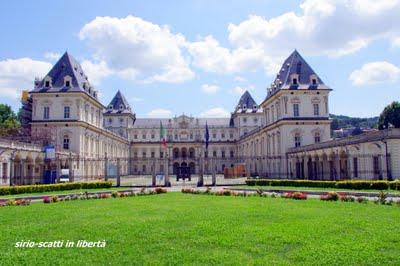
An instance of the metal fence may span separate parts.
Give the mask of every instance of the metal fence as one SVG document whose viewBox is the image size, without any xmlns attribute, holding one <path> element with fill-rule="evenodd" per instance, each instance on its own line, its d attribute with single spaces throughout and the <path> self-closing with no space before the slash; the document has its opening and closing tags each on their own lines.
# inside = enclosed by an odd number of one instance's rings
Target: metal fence
<svg viewBox="0 0 400 266">
<path fill-rule="evenodd" d="M 224 158 L 220 157 L 200 158 L 96 158 L 90 159 L 72 158 L 49 160 L 32 160 L 20 159 L 0 164 L 0 185 L 19 185 L 53 183 L 69 181 L 80 181 L 111 180 L 115 186 L 144 186 L 167 185 L 225 185 L 244 184 L 245 178 L 270 178 L 329 180 L 365 179 L 375 180 L 392 179 L 392 163 L 390 155 L 370 155 L 338 157 L 332 158 L 326 157 L 322 158 L 293 156 L 279 157 L 257 156 Z M 188 169 L 191 179 L 177 180 L 178 172 L 181 167 Z"/>
</svg>

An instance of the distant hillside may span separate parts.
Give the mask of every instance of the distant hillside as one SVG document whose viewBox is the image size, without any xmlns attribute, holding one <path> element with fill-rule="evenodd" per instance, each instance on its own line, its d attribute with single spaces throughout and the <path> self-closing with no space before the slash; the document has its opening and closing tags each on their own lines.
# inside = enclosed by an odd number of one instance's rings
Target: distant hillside
<svg viewBox="0 0 400 266">
<path fill-rule="evenodd" d="M 332 119 L 331 129 L 334 130 L 342 128 L 356 127 L 365 128 L 373 128 L 377 127 L 379 117 L 363 118 L 351 117 L 342 115 L 338 115 L 330 114 L 330 118 Z"/>
</svg>

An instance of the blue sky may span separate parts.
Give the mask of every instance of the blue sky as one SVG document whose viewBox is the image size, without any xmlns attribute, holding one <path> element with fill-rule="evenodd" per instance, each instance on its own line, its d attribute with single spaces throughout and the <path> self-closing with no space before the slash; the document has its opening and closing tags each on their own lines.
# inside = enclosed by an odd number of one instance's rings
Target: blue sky
<svg viewBox="0 0 400 266">
<path fill-rule="evenodd" d="M 226 116 L 232 111 L 242 92 L 248 89 L 258 103 L 265 98 L 267 86 L 273 81 L 276 72 L 286 57 L 296 48 L 327 85 L 333 89 L 330 99 L 330 109 L 332 113 L 363 117 L 379 115 L 383 108 L 393 100 L 399 100 L 400 58 L 400 0 L 356 0 L 352 1 L 342 0 L 270 1 L 241 1 L 50 1 L 14 1 L 2 2 L 0 57 L 0 93 L 1 101 L 12 105 L 15 110 L 19 107 L 18 95 L 22 89 L 31 89 L 35 76 L 43 77 L 61 54 L 67 50 L 80 61 L 89 79 L 100 92 L 102 102 L 106 106 L 118 89 L 122 91 L 139 117 L 170 116 L 184 113 L 199 116 Z"/>
</svg>

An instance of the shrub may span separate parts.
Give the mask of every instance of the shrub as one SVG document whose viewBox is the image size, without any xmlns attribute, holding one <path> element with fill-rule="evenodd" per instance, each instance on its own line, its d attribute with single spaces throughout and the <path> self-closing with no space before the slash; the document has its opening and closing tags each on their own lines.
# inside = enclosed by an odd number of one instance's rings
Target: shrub
<svg viewBox="0 0 400 266">
<path fill-rule="evenodd" d="M 120 194 L 116 191 L 113 191 L 111 194 L 111 195 L 113 198 L 117 198 L 119 195 Z"/>
<path fill-rule="evenodd" d="M 356 199 L 358 203 L 367 203 L 367 199 L 365 197 L 359 196 L 361 197 L 357 197 L 357 199 Z"/>
<path fill-rule="evenodd" d="M 167 193 L 167 190 L 164 188 L 158 187 L 154 189 L 155 193 L 158 194 Z"/>
<path fill-rule="evenodd" d="M 326 201 L 337 201 L 339 198 L 339 194 L 336 192 L 329 192 L 320 196 L 320 199 Z"/>
<path fill-rule="evenodd" d="M 386 203 L 388 194 L 382 191 L 380 191 L 378 195 L 378 201 L 380 204 L 384 204 Z"/>
<path fill-rule="evenodd" d="M 264 191 L 262 189 L 258 188 L 257 190 L 256 188 L 256 193 L 261 197 L 263 195 Z"/>
<path fill-rule="evenodd" d="M 6 201 L 6 205 L 9 206 L 15 206 L 16 205 L 16 201 L 12 199 L 10 199 Z"/>
<path fill-rule="evenodd" d="M 50 204 L 52 200 L 51 197 L 47 196 L 46 196 L 44 197 L 43 198 L 43 203 L 48 204 L 49 202 Z"/>
<path fill-rule="evenodd" d="M 181 191 L 183 193 L 193 193 L 194 190 L 191 188 L 182 188 Z"/>
<path fill-rule="evenodd" d="M 15 201 L 15 205 L 20 206 L 26 206 L 30 205 L 31 201 L 32 200 L 26 199 L 19 199 Z"/>
<path fill-rule="evenodd" d="M 52 196 L 51 199 L 52 202 L 58 202 L 59 200 L 58 196 Z"/>
<path fill-rule="evenodd" d="M 305 200 L 309 197 L 308 196 L 306 193 L 300 192 L 287 192 L 289 193 L 284 193 L 282 196 L 282 198 L 294 199 L 299 200 Z"/>
<path fill-rule="evenodd" d="M 107 193 L 101 193 L 100 196 L 101 199 L 106 199 L 111 197 L 111 195 Z"/>
<path fill-rule="evenodd" d="M 37 193 L 41 192 L 60 191 L 64 190 L 85 189 L 106 188 L 110 188 L 113 184 L 110 182 L 98 181 L 100 182 L 88 182 L 84 183 L 80 182 L 66 183 L 53 184 L 39 185 L 34 185 L 3 187 L 0 188 L 0 195 L 10 195 L 28 193 Z"/>
<path fill-rule="evenodd" d="M 343 202 L 354 202 L 354 197 L 350 196 L 345 193 L 338 193 L 339 197 L 339 200 Z"/>
<path fill-rule="evenodd" d="M 358 180 L 334 181 L 310 180 L 301 180 L 279 179 L 251 179 L 246 181 L 247 186 L 281 186 L 304 187 L 334 188 L 353 189 L 361 190 L 370 189 L 385 190 L 389 189 L 400 190 L 400 180 L 392 181 L 388 181 Z"/>
</svg>

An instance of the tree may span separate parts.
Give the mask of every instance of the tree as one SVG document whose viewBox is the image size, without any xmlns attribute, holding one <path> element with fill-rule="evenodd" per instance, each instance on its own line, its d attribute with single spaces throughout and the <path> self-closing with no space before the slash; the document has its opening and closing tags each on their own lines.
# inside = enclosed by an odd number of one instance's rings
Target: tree
<svg viewBox="0 0 400 266">
<path fill-rule="evenodd" d="M 5 104 L 0 104 L 0 128 L 9 129 L 14 129 L 19 127 L 21 125 L 20 124 L 15 113 L 13 111 L 9 105 Z"/>
<path fill-rule="evenodd" d="M 396 128 L 400 128 L 400 103 L 396 101 L 394 101 L 389 105 L 385 107 L 383 111 L 380 115 L 379 120 L 378 127 L 380 130 L 390 128 L 388 127 L 392 126 Z"/>
<path fill-rule="evenodd" d="M 352 132 L 351 134 L 354 136 L 359 135 L 363 133 L 363 131 L 360 127 L 356 127 Z"/>
</svg>

